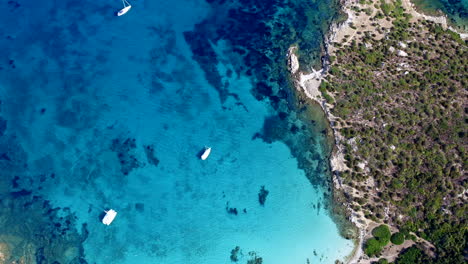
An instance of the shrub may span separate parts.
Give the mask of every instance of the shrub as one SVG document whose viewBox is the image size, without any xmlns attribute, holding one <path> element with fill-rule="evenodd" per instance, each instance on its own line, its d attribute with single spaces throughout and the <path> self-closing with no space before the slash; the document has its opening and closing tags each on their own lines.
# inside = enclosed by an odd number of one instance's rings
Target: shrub
<svg viewBox="0 0 468 264">
<path fill-rule="evenodd" d="M 422 263 L 421 258 L 423 254 L 422 254 L 421 250 L 413 246 L 405 251 L 401 254 L 398 257 L 395 262 L 397 264 L 411 264 Z"/>
<path fill-rule="evenodd" d="M 334 102 L 334 100 L 328 93 L 324 92 L 322 94 L 325 99 L 328 103 L 333 104 Z"/>
<path fill-rule="evenodd" d="M 380 225 L 372 230 L 372 233 L 373 235 L 383 247 L 383 246 L 387 245 L 390 240 L 391 233 L 388 226 L 386 225 Z"/>
<path fill-rule="evenodd" d="M 381 9 L 385 15 L 389 15 L 391 11 L 392 12 L 394 8 L 394 6 L 393 5 L 385 2 L 386 1 L 381 1 L 381 6 L 380 4 Z"/>
<path fill-rule="evenodd" d="M 370 239 L 366 241 L 364 252 L 369 256 L 372 256 L 378 254 L 382 249 L 382 247 L 378 240 L 374 238 L 370 238 Z"/>
<path fill-rule="evenodd" d="M 377 264 L 388 264 L 389 263 L 387 259 L 383 258 L 382 258 L 378 260 Z"/>
<path fill-rule="evenodd" d="M 403 233 L 398 232 L 394 234 L 393 234 L 390 239 L 393 244 L 397 245 L 401 245 L 405 241 L 405 237 Z"/>
</svg>

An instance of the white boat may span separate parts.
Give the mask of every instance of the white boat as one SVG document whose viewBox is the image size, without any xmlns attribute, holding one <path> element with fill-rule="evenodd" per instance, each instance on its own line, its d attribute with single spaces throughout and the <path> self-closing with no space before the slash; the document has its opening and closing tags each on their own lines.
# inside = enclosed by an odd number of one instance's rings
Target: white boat
<svg viewBox="0 0 468 264">
<path fill-rule="evenodd" d="M 209 147 L 205 147 L 205 149 L 202 155 L 201 154 L 201 159 L 204 160 L 206 160 L 210 154 L 211 152 L 211 148 Z"/>
<path fill-rule="evenodd" d="M 115 210 L 111 209 L 107 211 L 106 212 L 105 210 L 106 214 L 102 220 L 102 223 L 106 225 L 110 225 L 113 221 L 115 218 L 117 214 L 117 212 Z"/>
<path fill-rule="evenodd" d="M 124 8 L 119 11 L 118 10 L 117 16 L 121 16 L 127 13 L 131 8 L 132 7 L 127 0 L 122 0 L 122 1 Z"/>
</svg>

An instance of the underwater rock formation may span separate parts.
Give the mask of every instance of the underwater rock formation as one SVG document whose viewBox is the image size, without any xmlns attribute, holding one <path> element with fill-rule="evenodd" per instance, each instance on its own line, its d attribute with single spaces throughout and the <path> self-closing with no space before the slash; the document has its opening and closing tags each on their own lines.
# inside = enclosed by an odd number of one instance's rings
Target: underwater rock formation
<svg viewBox="0 0 468 264">
<path fill-rule="evenodd" d="M 238 215 L 238 211 L 237 208 L 231 207 L 229 206 L 229 202 L 226 203 L 226 208 L 225 208 L 228 214 Z"/>
<path fill-rule="evenodd" d="M 263 263 L 263 259 L 261 257 L 257 256 L 257 253 L 253 251 L 250 251 L 248 254 L 250 258 L 247 262 L 247 264 L 261 264 Z"/>
<path fill-rule="evenodd" d="M 7 128 L 7 120 L 6 120 L 1 117 L 0 118 L 0 136 L 3 136 Z"/>
<path fill-rule="evenodd" d="M 144 212 L 144 204 L 142 203 L 136 203 L 135 206 L 136 211 L 141 213 Z"/>
<path fill-rule="evenodd" d="M 141 167 L 141 163 L 137 160 L 133 153 L 133 151 L 136 147 L 135 139 L 126 138 L 125 140 L 115 139 L 112 142 L 110 149 L 114 152 L 116 152 L 121 167 L 121 171 L 124 175 L 128 175 L 133 169 Z"/>
<path fill-rule="evenodd" d="M 258 194 L 258 197 L 260 205 L 264 206 L 266 199 L 269 193 L 269 191 L 265 189 L 265 186 L 261 186 L 261 188 Z"/>
<path fill-rule="evenodd" d="M 144 146 L 144 150 L 148 161 L 149 163 L 155 166 L 158 166 L 159 162 L 159 160 L 155 155 L 155 153 L 154 146 L 150 145 L 146 145 L 148 146 Z"/>
<path fill-rule="evenodd" d="M 231 251 L 230 260 L 234 262 L 237 262 L 239 260 L 240 248 L 241 247 L 237 246 L 232 250 Z"/>
</svg>

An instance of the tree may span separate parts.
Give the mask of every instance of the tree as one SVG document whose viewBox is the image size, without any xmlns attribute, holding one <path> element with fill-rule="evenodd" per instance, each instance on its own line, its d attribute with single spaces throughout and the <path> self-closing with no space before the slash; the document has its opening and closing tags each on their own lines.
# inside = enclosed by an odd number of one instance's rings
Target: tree
<svg viewBox="0 0 468 264">
<path fill-rule="evenodd" d="M 389 15 L 392 10 L 393 12 L 394 7 L 393 5 L 385 2 L 386 1 L 381 1 L 381 5 L 380 6 L 383 12 L 386 16 Z"/>
<path fill-rule="evenodd" d="M 422 258 L 423 254 L 422 254 L 421 250 L 414 246 L 413 246 L 399 255 L 395 262 L 397 264 L 415 264 L 422 263 Z"/>
<path fill-rule="evenodd" d="M 372 233 L 373 235 L 383 247 L 383 246 L 387 245 L 390 240 L 391 233 L 389 227 L 386 225 L 380 225 L 372 230 Z"/>
<path fill-rule="evenodd" d="M 382 249 L 382 247 L 378 240 L 374 238 L 371 238 L 366 242 L 365 247 L 365 252 L 368 256 L 372 256 L 378 254 Z"/>
<path fill-rule="evenodd" d="M 399 232 L 395 233 L 391 236 L 391 239 L 390 239 L 393 244 L 397 245 L 401 245 L 405 241 L 405 237 L 403 233 Z"/>
</svg>

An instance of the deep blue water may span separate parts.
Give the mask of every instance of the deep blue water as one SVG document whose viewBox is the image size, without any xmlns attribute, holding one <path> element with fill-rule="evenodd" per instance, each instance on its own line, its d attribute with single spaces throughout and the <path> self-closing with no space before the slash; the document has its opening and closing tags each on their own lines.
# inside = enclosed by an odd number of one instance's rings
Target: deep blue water
<svg viewBox="0 0 468 264">
<path fill-rule="evenodd" d="M 287 48 L 295 42 L 301 46 L 303 65 L 318 62 L 323 33 L 336 10 L 335 3 L 324 0 L 315 1 L 198 1 L 188 0 L 166 1 L 132 1 L 133 8 L 124 17 L 116 17 L 115 12 L 121 8 L 121 1 L 46 1 L 2 1 L 0 11 L 0 175 L 0 251 L 10 261 L 22 259 L 26 263 L 204 263 L 208 264 L 233 263 L 232 250 L 237 253 L 237 264 L 261 258 L 266 264 L 333 263 L 351 253 L 352 242 L 341 237 L 329 211 L 330 193 L 324 119 L 315 108 L 300 101 L 288 81 L 285 56 Z M 100 223 L 104 210 L 114 208 L 119 213 L 111 226 Z M 197 157 L 204 146 L 212 146 L 213 152 L 205 162 Z"/>
</svg>

